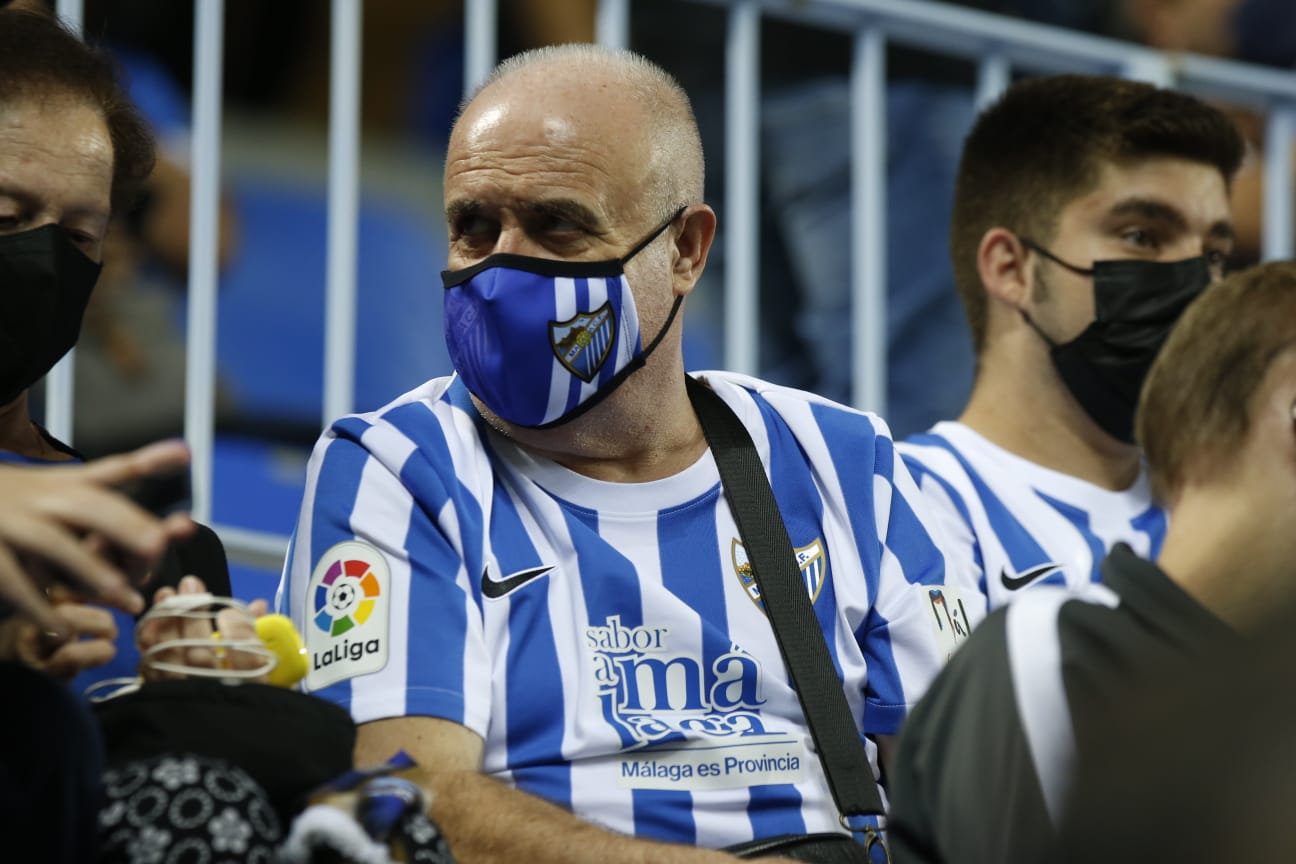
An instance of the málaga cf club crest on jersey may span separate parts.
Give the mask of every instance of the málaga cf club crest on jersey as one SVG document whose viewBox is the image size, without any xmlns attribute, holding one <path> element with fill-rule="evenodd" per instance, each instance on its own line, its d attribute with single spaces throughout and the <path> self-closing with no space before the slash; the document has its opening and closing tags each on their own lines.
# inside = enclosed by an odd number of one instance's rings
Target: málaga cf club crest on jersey
<svg viewBox="0 0 1296 864">
<path fill-rule="evenodd" d="M 795 557 L 812 604 L 816 601 L 823 586 L 827 571 L 826 557 L 822 541 L 816 538 L 813 542 L 805 546 L 794 549 Z M 735 574 L 749 596 L 758 607 L 764 610 L 759 588 L 744 546 L 736 537 L 731 543 L 731 557 Z"/>
</svg>

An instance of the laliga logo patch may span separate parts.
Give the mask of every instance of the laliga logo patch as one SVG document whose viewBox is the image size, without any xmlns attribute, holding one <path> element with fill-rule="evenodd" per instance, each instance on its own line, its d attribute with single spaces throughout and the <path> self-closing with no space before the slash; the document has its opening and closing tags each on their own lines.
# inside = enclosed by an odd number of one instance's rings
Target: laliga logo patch
<svg viewBox="0 0 1296 864">
<path fill-rule="evenodd" d="M 616 334 L 616 325 L 610 304 L 606 302 L 592 313 L 581 313 L 563 322 L 550 322 L 549 331 L 551 346 L 559 362 L 572 373 L 587 383 L 591 381 L 607 359 Z"/>
<path fill-rule="evenodd" d="M 385 558 L 373 547 L 357 541 L 344 541 L 329 549 L 316 565 L 308 589 L 312 617 L 306 640 L 310 667 L 305 681 L 308 689 L 315 690 L 352 677 L 379 671 L 387 662 L 390 574 Z"/>
<path fill-rule="evenodd" d="M 816 601 L 823 586 L 827 571 L 826 553 L 821 539 L 817 538 L 810 544 L 793 550 L 812 604 Z M 736 574 L 745 591 L 755 604 L 764 612 L 763 603 L 753 570 L 744 547 L 740 540 L 733 538 L 731 546 L 731 560 Z"/>
</svg>

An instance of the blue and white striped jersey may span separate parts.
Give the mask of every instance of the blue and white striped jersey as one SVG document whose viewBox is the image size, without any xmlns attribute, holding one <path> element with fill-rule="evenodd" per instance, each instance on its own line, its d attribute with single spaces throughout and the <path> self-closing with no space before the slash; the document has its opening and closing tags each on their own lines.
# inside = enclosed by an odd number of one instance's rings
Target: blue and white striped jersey
<svg viewBox="0 0 1296 864">
<path fill-rule="evenodd" d="M 590 479 L 519 448 L 480 420 L 461 381 L 452 377 L 429 382 L 375 413 L 341 419 L 320 439 L 309 466 L 305 498 L 277 601 L 305 635 L 311 662 L 306 688 L 348 708 L 358 722 L 414 714 L 449 719 L 473 730 L 485 740 L 484 771 L 605 827 L 634 835 L 712 847 L 775 834 L 839 830 L 831 797 L 756 589 L 710 453 L 671 478 L 632 485 Z M 948 655 L 948 642 L 970 626 L 956 591 L 945 590 L 945 565 L 917 491 L 880 420 L 797 391 L 726 373 L 704 373 L 704 378 L 742 419 L 765 464 L 852 710 L 862 731 L 891 735 Z"/>
<path fill-rule="evenodd" d="M 944 422 L 898 445 L 904 461 L 955 545 L 947 554 L 972 560 L 979 574 L 979 585 L 991 610 L 1010 602 L 1022 588 L 1039 584 L 1067 585 L 1075 588 L 1100 579 L 1099 564 L 1117 542 L 1125 542 L 1142 558 L 1156 558 L 1165 535 L 1166 515 L 1152 500 L 1147 479 L 1142 472 L 1134 485 L 1123 491 L 1109 491 L 1077 478 L 1038 465 L 1002 449 L 961 423 Z"/>
</svg>

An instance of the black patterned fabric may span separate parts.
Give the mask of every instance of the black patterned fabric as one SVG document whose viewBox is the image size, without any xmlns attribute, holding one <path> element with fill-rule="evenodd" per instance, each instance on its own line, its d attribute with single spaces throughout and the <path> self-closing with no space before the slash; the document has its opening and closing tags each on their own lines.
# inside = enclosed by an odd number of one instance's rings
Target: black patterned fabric
<svg viewBox="0 0 1296 864">
<path fill-rule="evenodd" d="M 99 817 L 100 861 L 128 864 L 273 864 L 282 835 L 280 822 L 264 791 L 245 771 L 222 761 L 191 754 L 161 756 L 133 761 L 108 771 L 104 776 L 105 803 Z"/>
</svg>

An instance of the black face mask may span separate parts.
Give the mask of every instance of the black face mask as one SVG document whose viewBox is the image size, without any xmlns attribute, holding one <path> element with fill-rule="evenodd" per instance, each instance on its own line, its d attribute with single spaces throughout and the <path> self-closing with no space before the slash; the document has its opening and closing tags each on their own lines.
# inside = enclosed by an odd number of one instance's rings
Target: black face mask
<svg viewBox="0 0 1296 864">
<path fill-rule="evenodd" d="M 0 404 L 8 404 L 47 373 L 76 343 L 85 309 L 101 267 L 81 252 L 63 229 L 51 223 L 36 229 L 0 237 Z"/>
<path fill-rule="evenodd" d="M 1201 256 L 1174 262 L 1159 262 L 1134 259 L 1095 262 L 1091 270 L 1071 265 L 1024 237 L 1022 244 L 1078 275 L 1093 277 L 1096 319 L 1074 339 L 1060 345 L 1049 337 L 1023 312 L 1023 316 L 1048 344 L 1054 366 L 1073 396 L 1096 424 L 1114 438 L 1130 444 L 1134 439 L 1134 416 L 1141 388 L 1155 358 L 1181 314 L 1213 281 L 1207 260 Z"/>
</svg>

